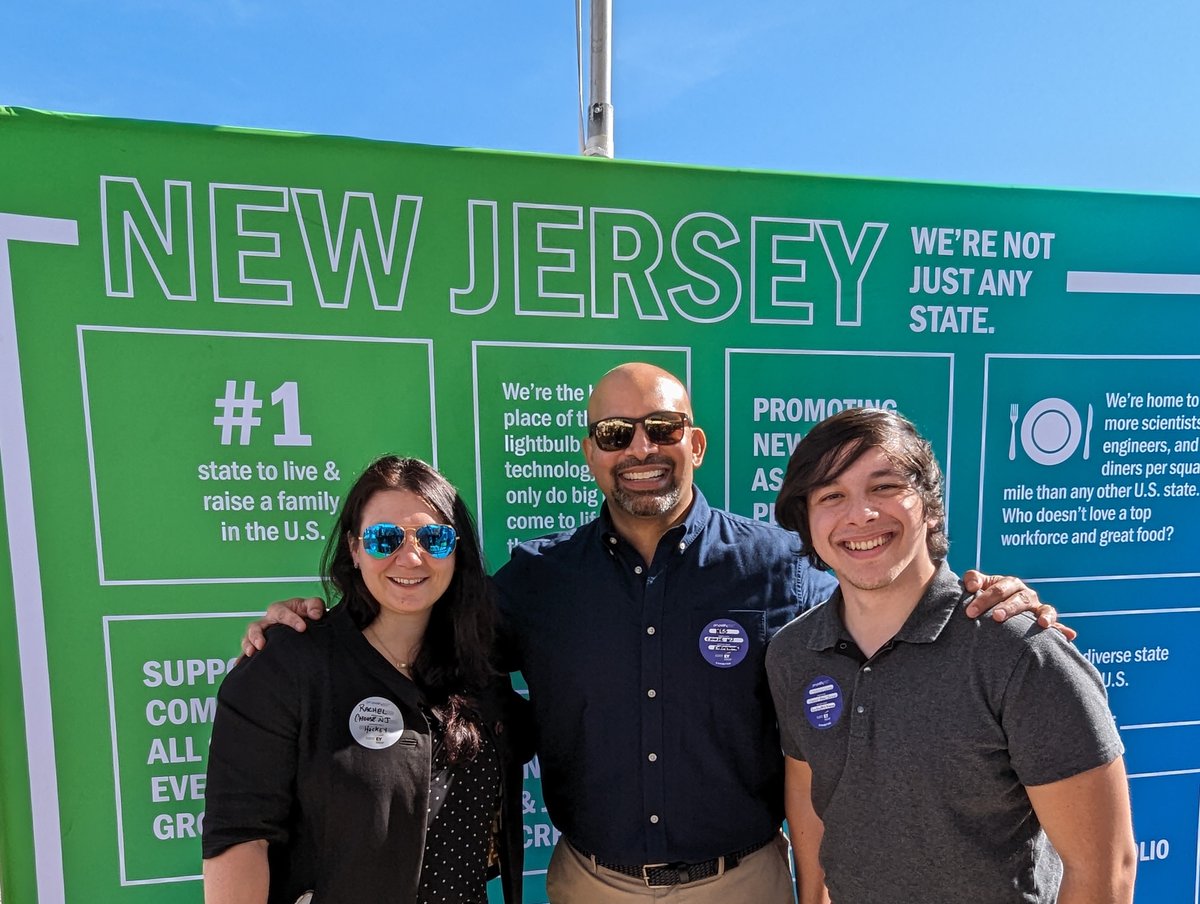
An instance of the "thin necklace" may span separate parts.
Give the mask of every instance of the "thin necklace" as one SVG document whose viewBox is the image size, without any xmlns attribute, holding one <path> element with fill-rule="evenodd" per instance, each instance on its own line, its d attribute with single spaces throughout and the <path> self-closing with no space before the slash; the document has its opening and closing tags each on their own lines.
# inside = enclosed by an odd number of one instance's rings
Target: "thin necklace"
<svg viewBox="0 0 1200 904">
<path fill-rule="evenodd" d="M 396 668 L 402 671 L 408 671 L 411 667 L 412 663 L 401 660 L 395 655 L 387 644 L 382 639 L 372 624 L 366 629 L 372 636 L 378 644 L 382 648 L 386 655 Z"/>
</svg>

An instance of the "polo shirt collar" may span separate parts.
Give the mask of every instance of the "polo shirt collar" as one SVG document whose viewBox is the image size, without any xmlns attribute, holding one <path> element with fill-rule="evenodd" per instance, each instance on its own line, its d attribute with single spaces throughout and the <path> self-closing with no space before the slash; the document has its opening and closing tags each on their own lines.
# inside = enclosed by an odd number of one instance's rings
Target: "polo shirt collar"
<svg viewBox="0 0 1200 904">
<path fill-rule="evenodd" d="M 913 611 L 892 640 L 910 643 L 932 643 L 938 638 L 966 596 L 958 579 L 944 560 L 939 565 L 931 583 Z M 814 626 L 808 641 L 808 649 L 819 652 L 834 648 L 840 641 L 851 638 L 842 621 L 843 599 L 840 586 L 825 604 L 813 611 Z"/>
<path fill-rule="evenodd" d="M 958 578 L 943 560 L 939 565 L 934 577 L 921 600 L 896 635 L 896 640 L 912 643 L 932 643 L 939 637 L 963 600 L 965 595 Z"/>
<path fill-rule="evenodd" d="M 813 609 L 809 617 L 814 623 L 807 644 L 808 649 L 819 652 L 831 649 L 847 634 L 842 623 L 841 614 L 843 603 L 842 593 L 839 585 L 827 601 Z"/>
</svg>

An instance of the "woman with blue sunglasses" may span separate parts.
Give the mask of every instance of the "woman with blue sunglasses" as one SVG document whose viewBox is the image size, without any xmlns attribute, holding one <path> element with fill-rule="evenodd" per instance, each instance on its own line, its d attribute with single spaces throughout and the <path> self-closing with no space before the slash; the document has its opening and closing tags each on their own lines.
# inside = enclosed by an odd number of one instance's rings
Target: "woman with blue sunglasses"
<svg viewBox="0 0 1200 904">
<path fill-rule="evenodd" d="M 522 763 L 533 754 L 524 703 L 492 664 L 496 612 L 470 513 L 446 478 L 420 460 L 387 456 L 372 463 L 349 491 L 322 560 L 323 582 L 334 609 L 304 632 L 276 632 L 268 649 L 236 666 L 221 688 L 210 750 L 204 838 L 205 904 L 362 902 L 483 904 L 487 879 L 499 869 L 506 903 L 520 902 L 523 843 L 521 808 Z"/>
</svg>

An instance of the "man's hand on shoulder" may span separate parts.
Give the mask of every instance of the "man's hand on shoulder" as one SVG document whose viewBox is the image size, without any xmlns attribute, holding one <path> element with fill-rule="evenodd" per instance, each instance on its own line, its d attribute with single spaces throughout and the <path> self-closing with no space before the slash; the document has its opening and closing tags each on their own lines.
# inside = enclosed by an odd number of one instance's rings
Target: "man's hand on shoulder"
<svg viewBox="0 0 1200 904">
<path fill-rule="evenodd" d="M 303 632 L 307 625 L 306 619 L 318 620 L 323 617 L 326 611 L 324 602 L 319 598 L 294 598 L 270 604 L 263 618 L 249 624 L 241 641 L 242 654 L 247 657 L 264 648 L 266 641 L 266 629 L 275 625 L 284 625 L 298 632 Z"/>
<path fill-rule="evenodd" d="M 993 620 L 1003 623 L 1008 617 L 1027 611 L 1034 614 L 1040 626 L 1057 630 L 1069 641 L 1073 641 L 1077 635 L 1075 630 L 1057 621 L 1057 613 L 1054 607 L 1041 601 L 1036 591 L 1028 586 L 1019 578 L 1011 576 L 990 575 L 974 570 L 968 570 L 962 577 L 964 587 L 968 592 L 976 594 L 966 607 L 965 614 L 972 618 L 979 617 L 990 609 Z"/>
</svg>

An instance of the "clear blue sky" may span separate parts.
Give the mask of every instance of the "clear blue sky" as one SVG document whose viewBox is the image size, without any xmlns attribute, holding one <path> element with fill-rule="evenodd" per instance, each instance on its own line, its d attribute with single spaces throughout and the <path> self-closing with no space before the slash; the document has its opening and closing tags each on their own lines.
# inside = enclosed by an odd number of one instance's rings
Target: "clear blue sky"
<svg viewBox="0 0 1200 904">
<path fill-rule="evenodd" d="M 1188 0 L 1127 2 L 1070 0 L 812 2 L 808 0 L 614 0 L 614 98 L 618 158 L 837 174 L 1200 195 L 1200 4 Z M 323 3 L 305 0 L 13 0 L 4 11 L 5 48 L 0 55 L 0 104 L 104 115 L 329 133 L 424 143 L 572 154 L 578 149 L 574 6 L 571 0 L 402 0 Z"/>
</svg>

